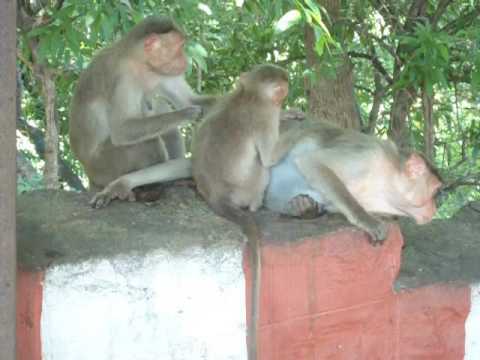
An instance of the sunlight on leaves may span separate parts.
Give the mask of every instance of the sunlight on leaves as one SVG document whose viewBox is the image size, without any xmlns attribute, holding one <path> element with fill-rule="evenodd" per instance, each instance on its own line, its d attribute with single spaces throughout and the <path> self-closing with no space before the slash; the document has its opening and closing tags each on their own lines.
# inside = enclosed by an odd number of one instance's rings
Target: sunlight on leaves
<svg viewBox="0 0 480 360">
<path fill-rule="evenodd" d="M 293 26 L 299 23 L 301 19 L 301 15 L 299 11 L 297 10 L 290 10 L 281 17 L 277 22 L 274 27 L 276 33 L 280 33 L 285 31 L 292 27 Z"/>
<path fill-rule="evenodd" d="M 203 3 L 199 3 L 198 5 L 198 9 L 202 11 L 208 15 L 211 16 L 212 14 L 212 12 L 209 6 Z"/>
</svg>

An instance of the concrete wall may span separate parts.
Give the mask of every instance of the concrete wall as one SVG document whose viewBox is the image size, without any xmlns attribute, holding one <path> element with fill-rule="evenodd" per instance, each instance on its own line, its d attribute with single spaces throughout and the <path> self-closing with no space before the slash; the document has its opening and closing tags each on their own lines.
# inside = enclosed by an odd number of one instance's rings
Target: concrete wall
<svg viewBox="0 0 480 360">
<path fill-rule="evenodd" d="M 189 204 L 181 212 L 157 214 L 165 209 L 140 208 L 138 204 L 119 204 L 105 212 L 96 212 L 78 205 L 84 200 L 76 195 L 38 194 L 39 200 L 55 199 L 46 214 L 35 213 L 36 199 L 29 198 L 19 212 L 21 260 L 17 288 L 17 360 L 159 360 L 175 360 L 246 359 L 246 323 L 251 282 L 248 254 L 236 227 L 213 215 L 199 203 Z M 321 223 L 270 217 L 268 213 L 262 221 L 265 238 L 262 250 L 263 261 L 260 330 L 260 352 L 262 360 L 386 359 L 461 359 L 480 360 L 480 287 L 463 282 L 432 282 L 419 286 L 393 290 L 401 267 L 404 242 L 398 225 L 392 225 L 384 246 L 372 247 L 364 233 L 336 220 Z M 178 199 L 173 196 L 163 200 L 168 204 L 169 199 L 179 209 Z M 188 221 L 191 205 L 195 209 L 194 220 Z M 423 264 L 414 271 L 421 273 L 427 264 Z M 410 281 L 416 274 L 403 274 Z M 111 247 L 120 251 L 108 252 Z M 58 197 L 65 197 L 63 205 Z"/>
</svg>

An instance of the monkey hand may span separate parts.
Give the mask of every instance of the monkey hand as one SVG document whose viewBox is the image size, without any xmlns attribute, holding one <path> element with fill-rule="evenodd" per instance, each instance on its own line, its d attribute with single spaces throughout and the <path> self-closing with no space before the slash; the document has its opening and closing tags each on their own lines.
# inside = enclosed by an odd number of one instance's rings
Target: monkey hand
<svg viewBox="0 0 480 360">
<path fill-rule="evenodd" d="M 110 183 L 106 188 L 99 192 L 95 195 L 90 202 L 90 205 L 94 208 L 98 209 L 107 206 L 112 200 L 117 199 L 132 201 L 135 201 L 135 194 L 126 183 L 120 178 Z"/>
<path fill-rule="evenodd" d="M 182 116 L 183 117 L 189 121 L 194 121 L 198 120 L 202 117 L 203 113 L 203 110 L 201 106 L 195 105 L 193 105 L 180 110 L 180 112 Z"/>
<path fill-rule="evenodd" d="M 297 121 L 301 121 L 305 119 L 306 118 L 306 114 L 304 112 L 297 108 L 292 108 L 294 109 L 285 110 L 281 112 L 280 116 L 280 120 L 283 121 L 288 121 L 292 120 Z"/>
<path fill-rule="evenodd" d="M 366 231 L 370 236 L 370 242 L 373 246 L 382 245 L 386 238 L 388 234 L 388 224 L 369 215 L 368 218 L 361 220 L 358 224 L 358 226 Z"/>
</svg>

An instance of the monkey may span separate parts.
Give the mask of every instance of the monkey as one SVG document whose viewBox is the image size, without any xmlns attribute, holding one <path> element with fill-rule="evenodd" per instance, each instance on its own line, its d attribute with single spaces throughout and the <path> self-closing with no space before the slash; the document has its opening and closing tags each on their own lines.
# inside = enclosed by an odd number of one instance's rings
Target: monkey
<svg viewBox="0 0 480 360">
<path fill-rule="evenodd" d="M 279 138 L 279 124 L 282 103 L 288 93 L 288 75 L 286 71 L 274 65 L 257 65 L 251 71 L 241 74 L 235 90 L 221 99 L 199 124 L 194 140 L 192 151 L 192 160 L 193 176 L 200 194 L 217 214 L 239 225 L 247 237 L 250 253 L 253 284 L 250 320 L 247 331 L 248 360 L 257 359 L 258 349 L 257 339 L 258 331 L 261 264 L 261 243 L 262 234 L 252 213 L 262 205 L 264 192 L 269 180 L 269 168 L 278 161 L 286 152 L 289 141 Z"/>
<path fill-rule="evenodd" d="M 115 198 L 134 200 L 132 189 L 142 185 L 191 177 L 191 161 L 185 158 L 185 146 L 178 127 L 195 120 L 215 102 L 215 96 L 197 96 L 186 82 L 184 75 L 187 67 L 187 60 L 184 51 L 185 36 L 176 23 L 168 17 L 148 17 L 134 27 L 120 40 L 97 54 L 88 67 L 81 74 L 72 99 L 70 114 L 69 135 L 72 151 L 83 166 L 88 177 L 91 189 L 99 190 L 91 200 L 91 205 L 95 208 L 105 207 Z"/>
<path fill-rule="evenodd" d="M 294 216 L 300 216 L 306 212 L 317 211 L 339 212 L 345 215 L 349 222 L 367 232 L 373 245 L 381 244 L 387 237 L 388 226 L 370 213 L 377 213 L 413 217 L 418 224 L 425 224 L 431 221 L 436 211 L 435 197 L 442 184 L 440 175 L 421 153 L 411 151 L 401 153 L 392 141 L 384 140 L 349 129 L 343 129 L 328 123 L 319 121 L 307 122 L 302 126 L 292 127 L 289 131 L 297 134 L 290 144 L 288 154 L 277 164 L 271 168 L 270 181 L 265 197 L 265 205 L 267 209 Z"/>
</svg>

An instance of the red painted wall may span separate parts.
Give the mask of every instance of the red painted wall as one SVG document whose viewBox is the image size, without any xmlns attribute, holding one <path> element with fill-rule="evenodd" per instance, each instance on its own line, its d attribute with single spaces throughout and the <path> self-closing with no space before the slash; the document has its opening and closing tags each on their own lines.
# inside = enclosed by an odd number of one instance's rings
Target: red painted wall
<svg viewBox="0 0 480 360">
<path fill-rule="evenodd" d="M 464 347 L 464 324 L 470 308 L 469 287 L 435 286 L 395 294 L 391 288 L 400 268 L 403 240 L 398 226 L 391 226 L 389 237 L 383 246 L 372 247 L 364 233 L 347 229 L 314 239 L 307 239 L 301 242 L 277 244 L 265 243 L 262 250 L 263 269 L 262 280 L 260 346 L 261 359 L 270 360 L 311 360 L 340 359 L 350 360 L 425 359 L 463 359 Z M 247 258 L 244 262 L 247 287 L 247 313 L 251 310 L 248 302 L 251 286 L 251 276 Z"/>
<path fill-rule="evenodd" d="M 17 307 L 16 334 L 17 338 L 16 349 L 17 354 L 16 357 L 17 360 L 41 360 L 41 331 L 40 333 L 43 290 L 43 286 L 44 272 L 29 272 L 18 270 L 17 275 L 17 296 L 16 303 Z"/>
</svg>

